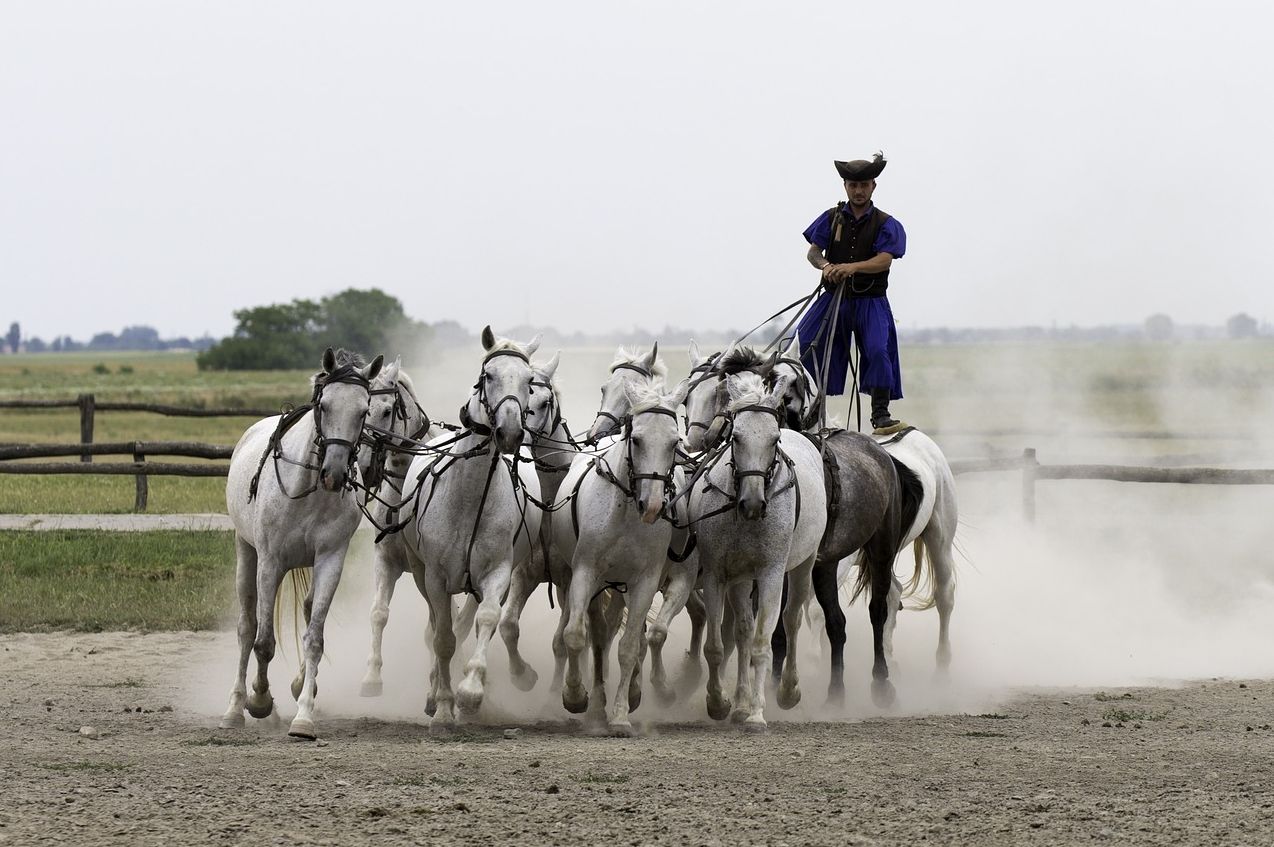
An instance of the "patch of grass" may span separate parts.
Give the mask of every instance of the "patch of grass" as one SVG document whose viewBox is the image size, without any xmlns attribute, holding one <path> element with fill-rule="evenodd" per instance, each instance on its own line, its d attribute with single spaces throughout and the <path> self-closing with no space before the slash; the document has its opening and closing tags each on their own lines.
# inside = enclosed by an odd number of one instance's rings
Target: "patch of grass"
<svg viewBox="0 0 1274 847">
<path fill-rule="evenodd" d="M 90 772 L 94 771 L 107 772 L 116 772 L 130 769 L 134 766 L 128 763 L 113 762 L 74 761 L 76 762 L 61 762 L 41 763 L 40 767 L 50 770 L 62 772 Z"/>
<path fill-rule="evenodd" d="M 1005 714 L 995 713 L 984 713 L 973 716 L 980 719 L 997 720 L 1005 720 L 1009 719 L 1009 716 Z"/>
<path fill-rule="evenodd" d="M 1125 700 L 1133 700 L 1136 698 L 1130 693 L 1125 693 L 1118 695 L 1113 695 L 1103 691 L 1099 691 L 1093 695 L 1094 699 L 1099 702 L 1105 702 Z"/>
<path fill-rule="evenodd" d="M 1103 720 L 1120 723 L 1127 723 L 1145 721 L 1157 721 L 1165 719 L 1168 713 L 1154 713 L 1141 709 L 1128 709 L 1110 708 L 1103 715 Z"/>
<path fill-rule="evenodd" d="M 252 746 L 257 744 L 257 739 L 249 737 L 237 737 L 210 736 L 203 739 L 191 739 L 180 742 L 182 746 L 189 747 L 196 747 L 211 746 L 215 747 L 224 746 Z"/>
<path fill-rule="evenodd" d="M 1006 733 L 987 731 L 972 731 L 964 733 L 964 737 L 975 738 L 985 738 L 1008 737 Z"/>
<path fill-rule="evenodd" d="M 630 780 L 630 775 L 626 774 L 597 774 L 590 772 L 584 775 L 572 777 L 576 782 L 582 784 L 616 784 L 625 783 Z"/>
<path fill-rule="evenodd" d="M 206 630 L 221 626 L 228 610 L 235 608 L 233 534 L 228 532 L 124 532 L 72 531 L 32 532 L 0 531 L 0 631 L 71 629 L 86 631 L 121 630 Z"/>
</svg>

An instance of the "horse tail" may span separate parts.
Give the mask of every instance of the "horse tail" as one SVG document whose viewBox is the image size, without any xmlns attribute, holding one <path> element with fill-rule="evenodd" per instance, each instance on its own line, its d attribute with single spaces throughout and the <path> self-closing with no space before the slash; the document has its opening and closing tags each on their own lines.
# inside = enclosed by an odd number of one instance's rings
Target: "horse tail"
<svg viewBox="0 0 1274 847">
<path fill-rule="evenodd" d="M 303 661 L 302 634 L 306 625 L 304 609 L 305 599 L 310 595 L 313 567 L 292 568 L 288 573 L 286 583 L 289 589 L 290 597 L 292 635 L 299 663 Z M 282 632 L 283 604 L 277 597 L 274 606 L 274 625 L 276 636 Z"/>
<path fill-rule="evenodd" d="M 903 599 L 914 597 L 923 588 L 917 604 L 906 606 L 908 610 L 921 611 L 933 608 L 935 604 L 935 590 L 933 557 L 922 539 L 918 537 L 913 544 L 914 556 L 914 569 L 911 578 L 903 588 Z"/>
</svg>

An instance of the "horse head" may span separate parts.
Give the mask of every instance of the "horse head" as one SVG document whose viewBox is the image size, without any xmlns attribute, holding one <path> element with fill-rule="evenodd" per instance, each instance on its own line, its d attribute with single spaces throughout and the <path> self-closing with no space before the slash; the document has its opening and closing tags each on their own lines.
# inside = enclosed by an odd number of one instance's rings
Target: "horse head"
<svg viewBox="0 0 1274 847">
<path fill-rule="evenodd" d="M 629 490 L 643 522 L 651 525 L 658 519 L 671 486 L 672 475 L 681 438 L 677 422 L 677 408 L 684 402 L 688 383 L 683 380 L 672 393 L 663 393 L 661 382 L 652 381 L 642 384 L 629 384 L 624 387 L 631 409 L 625 421 L 623 432 L 625 447 Z"/>
<path fill-rule="evenodd" d="M 618 431 L 631 408 L 631 404 L 626 391 L 628 386 L 657 378 L 661 380 L 666 378 L 667 370 L 659 356 L 657 341 L 648 354 L 631 352 L 622 347 L 618 349 L 607 379 L 601 389 L 601 404 L 595 420 L 588 433 L 588 441 L 593 443 Z"/>
<path fill-rule="evenodd" d="M 533 375 L 529 358 L 539 346 L 539 335 L 526 345 L 508 339 L 495 336 L 488 325 L 482 332 L 482 343 L 486 354 L 482 362 L 481 373 L 463 415 L 466 426 L 477 432 L 490 435 L 500 451 L 509 454 L 516 452 L 522 444 L 524 436 L 524 420 L 530 397 L 531 383 Z"/>
<path fill-rule="evenodd" d="M 319 480 L 322 487 L 329 492 L 339 491 L 346 485 L 355 458 L 355 448 L 359 443 L 369 406 L 371 381 L 380 373 L 385 358 L 380 354 L 369 364 L 364 364 L 362 358 L 342 350 L 339 355 L 329 347 L 324 353 L 322 363 L 323 370 L 313 378 L 313 400 L 316 439 L 319 455 Z"/>
<path fill-rule="evenodd" d="M 768 493 L 778 462 L 778 449 L 783 413 L 780 408 L 790 377 L 780 376 L 768 393 L 761 375 L 751 371 L 743 371 L 725 378 L 730 401 L 725 413 L 730 421 L 730 441 L 737 512 L 747 520 L 758 520 L 766 514 Z"/>
<path fill-rule="evenodd" d="M 814 417 L 817 411 L 818 396 L 812 376 L 801 361 L 800 354 L 799 337 L 794 336 L 789 344 L 779 355 L 771 371 L 771 380 L 776 379 L 781 376 L 788 376 L 790 380 L 783 399 L 787 427 L 799 431 L 809 430 L 815 422 Z"/>
</svg>

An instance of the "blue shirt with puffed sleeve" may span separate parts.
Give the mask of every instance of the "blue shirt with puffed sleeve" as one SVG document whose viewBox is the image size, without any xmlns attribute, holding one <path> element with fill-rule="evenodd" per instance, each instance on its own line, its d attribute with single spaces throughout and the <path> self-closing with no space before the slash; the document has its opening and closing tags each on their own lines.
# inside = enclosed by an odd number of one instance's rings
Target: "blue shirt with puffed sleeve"
<svg viewBox="0 0 1274 847">
<path fill-rule="evenodd" d="M 892 216 L 881 225 L 873 245 L 874 253 L 889 253 L 895 260 L 903 257 L 906 247 L 906 235 L 903 226 Z M 830 242 L 831 232 L 831 216 L 835 210 L 824 211 L 802 234 L 807 242 L 816 245 L 821 249 L 826 250 Z M 851 215 L 847 204 L 840 214 Z M 864 214 L 864 218 L 874 207 L 873 203 Z"/>
</svg>

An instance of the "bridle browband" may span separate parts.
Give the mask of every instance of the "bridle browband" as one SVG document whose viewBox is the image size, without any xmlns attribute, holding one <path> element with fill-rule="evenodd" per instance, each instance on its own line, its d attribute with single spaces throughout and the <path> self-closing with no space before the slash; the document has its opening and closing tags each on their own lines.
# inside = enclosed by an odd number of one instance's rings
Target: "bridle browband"
<svg viewBox="0 0 1274 847">
<path fill-rule="evenodd" d="M 653 370 L 632 362 L 620 362 L 611 366 L 609 373 L 613 375 L 615 371 L 625 369 L 634 371 L 649 379 L 653 379 Z M 596 416 L 605 418 L 611 421 L 616 428 L 623 428 L 626 418 L 621 418 L 603 409 L 599 409 Z M 590 444 L 597 443 L 592 438 L 584 443 Z"/>
</svg>

